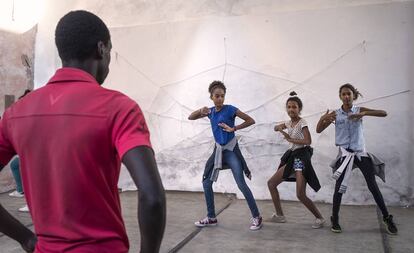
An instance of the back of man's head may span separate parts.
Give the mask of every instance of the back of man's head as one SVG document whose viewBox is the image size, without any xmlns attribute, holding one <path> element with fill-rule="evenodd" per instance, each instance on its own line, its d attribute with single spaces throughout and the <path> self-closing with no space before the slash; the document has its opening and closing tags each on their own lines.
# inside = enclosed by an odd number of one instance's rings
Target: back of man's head
<svg viewBox="0 0 414 253">
<path fill-rule="evenodd" d="M 76 11 L 72 11 L 61 18 L 57 25 L 55 32 L 55 41 L 61 61 L 78 60 L 82 61 L 94 55 L 97 49 L 98 42 L 102 41 L 106 46 L 110 39 L 110 34 L 108 29 L 104 22 L 97 16 L 89 12 L 81 10 Z"/>
</svg>

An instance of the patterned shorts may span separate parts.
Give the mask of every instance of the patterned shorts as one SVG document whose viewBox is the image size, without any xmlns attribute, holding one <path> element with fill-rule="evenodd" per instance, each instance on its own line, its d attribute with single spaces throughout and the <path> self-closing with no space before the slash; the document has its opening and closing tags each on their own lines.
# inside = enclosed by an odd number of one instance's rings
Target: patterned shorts
<svg viewBox="0 0 414 253">
<path fill-rule="evenodd" d="M 302 171 L 304 167 L 304 165 L 302 161 L 300 159 L 296 158 L 295 157 L 293 165 L 293 169 L 296 171 Z"/>
</svg>

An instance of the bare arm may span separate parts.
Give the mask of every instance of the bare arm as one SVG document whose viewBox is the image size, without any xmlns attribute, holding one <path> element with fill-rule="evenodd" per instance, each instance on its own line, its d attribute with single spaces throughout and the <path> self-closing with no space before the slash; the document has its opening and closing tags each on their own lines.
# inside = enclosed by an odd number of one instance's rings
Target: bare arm
<svg viewBox="0 0 414 253">
<path fill-rule="evenodd" d="M 166 216 L 166 204 L 165 193 L 155 160 L 154 154 L 151 148 L 144 146 L 139 146 L 128 151 L 123 157 L 123 162 L 126 166 L 132 178 L 138 189 L 138 220 L 140 228 L 141 240 L 141 253 L 159 252 L 160 247 L 165 228 Z"/>
<path fill-rule="evenodd" d="M 310 145 L 312 141 L 311 138 L 311 136 L 309 130 L 307 126 L 306 126 L 302 128 L 302 132 L 304 136 L 304 139 L 296 139 L 290 138 L 286 140 L 288 141 L 295 144 L 304 145 Z"/>
<path fill-rule="evenodd" d="M 190 120 L 194 120 L 199 119 L 205 117 L 210 113 L 210 109 L 207 107 L 202 107 L 204 108 L 200 108 L 200 109 L 193 112 L 189 115 L 188 119 Z"/>
<path fill-rule="evenodd" d="M 238 130 L 246 128 L 254 124 L 255 124 L 255 120 L 245 113 L 239 110 L 236 111 L 236 116 L 244 120 L 245 121 L 241 124 L 234 127 L 236 131 L 237 130 Z"/>
<path fill-rule="evenodd" d="M 387 116 L 387 112 L 383 110 L 376 110 L 363 107 L 360 108 L 360 113 L 363 113 L 365 117 L 366 116 L 370 116 L 381 117 L 385 117 Z"/>
<path fill-rule="evenodd" d="M 285 123 L 280 124 L 276 125 L 275 124 L 274 131 L 278 132 L 276 131 L 280 131 L 286 129 L 286 127 Z"/>
<path fill-rule="evenodd" d="M 279 132 L 283 134 L 286 140 L 291 143 L 302 145 L 310 145 L 312 141 L 311 138 L 311 136 L 309 130 L 307 126 L 306 126 L 302 128 L 303 136 L 304 134 L 304 139 L 295 139 L 290 137 L 289 134 L 280 129 Z"/>
<path fill-rule="evenodd" d="M 255 124 L 255 122 L 253 118 L 252 118 L 248 115 L 244 113 L 239 110 L 236 111 L 236 116 L 239 117 L 245 121 L 242 124 L 234 126 L 233 128 L 229 127 L 228 125 L 224 123 L 221 123 L 218 125 L 224 129 L 224 131 L 230 132 L 234 132 L 234 131 L 246 128 L 254 124 Z"/>
<path fill-rule="evenodd" d="M 20 243 L 25 252 L 34 252 L 35 245 L 37 240 L 35 234 L 14 217 L 0 204 L 0 232 L 4 233 L 4 234 Z M 0 164 L 0 171 L 4 166 Z"/>
<path fill-rule="evenodd" d="M 321 117 L 317 124 L 316 131 L 318 133 L 320 133 L 325 130 L 328 126 L 334 122 L 336 117 L 336 113 L 335 111 L 329 112 L 329 108 L 326 113 L 323 115 Z"/>
</svg>

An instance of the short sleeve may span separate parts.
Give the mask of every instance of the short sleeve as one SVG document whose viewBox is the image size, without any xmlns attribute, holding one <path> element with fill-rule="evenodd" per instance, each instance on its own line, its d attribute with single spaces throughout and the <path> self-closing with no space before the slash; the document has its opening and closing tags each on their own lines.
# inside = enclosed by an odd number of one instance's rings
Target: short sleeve
<svg viewBox="0 0 414 253">
<path fill-rule="evenodd" d="M 113 121 L 112 138 L 116 149 L 121 159 L 127 151 L 136 147 L 141 146 L 146 146 L 151 147 L 150 138 L 150 134 L 143 114 L 141 110 L 137 104 L 133 101 L 126 97 L 121 103 L 118 108 L 118 110 L 114 117 Z"/>
<path fill-rule="evenodd" d="M 212 113 L 215 108 L 216 107 L 212 107 L 208 109 L 210 109 L 210 112 L 207 116 L 210 120 L 211 118 L 213 114 L 214 113 Z"/>
<path fill-rule="evenodd" d="M 305 119 L 301 119 L 301 129 L 305 127 L 308 127 L 308 124 L 306 120 Z"/>
<path fill-rule="evenodd" d="M 3 117 L 0 121 L 0 165 L 4 166 L 8 164 L 11 159 L 13 158 L 16 153 L 10 141 L 9 141 L 6 127 L 7 127 L 6 123 L 6 119 Z"/>
<path fill-rule="evenodd" d="M 235 117 L 236 115 L 236 111 L 237 113 L 238 108 L 232 105 L 229 105 L 229 114 L 231 117 Z"/>
</svg>

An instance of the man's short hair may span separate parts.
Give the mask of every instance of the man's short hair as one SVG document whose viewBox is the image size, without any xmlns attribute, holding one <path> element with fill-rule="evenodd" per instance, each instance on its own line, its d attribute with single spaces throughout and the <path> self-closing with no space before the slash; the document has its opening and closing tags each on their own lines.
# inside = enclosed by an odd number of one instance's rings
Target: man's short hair
<svg viewBox="0 0 414 253">
<path fill-rule="evenodd" d="M 82 10 L 72 11 L 61 18 L 57 25 L 55 32 L 55 41 L 61 61 L 70 60 L 84 60 L 93 55 L 97 47 L 97 42 L 102 41 L 106 46 L 110 39 L 110 34 L 108 29 L 104 22 L 99 17 L 92 13 Z"/>
</svg>

